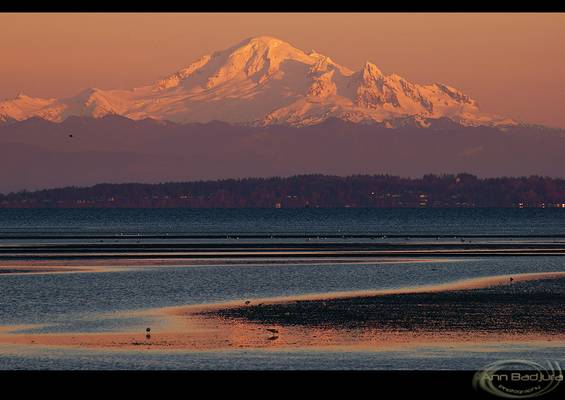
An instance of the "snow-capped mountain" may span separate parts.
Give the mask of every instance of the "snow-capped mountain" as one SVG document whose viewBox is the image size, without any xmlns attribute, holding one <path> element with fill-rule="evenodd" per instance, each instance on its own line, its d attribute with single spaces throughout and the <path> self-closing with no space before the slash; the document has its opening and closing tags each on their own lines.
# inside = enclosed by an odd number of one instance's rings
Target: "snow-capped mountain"
<svg viewBox="0 0 565 400">
<path fill-rule="evenodd" d="M 422 85 L 410 82 L 395 74 L 385 76 L 374 64 L 367 62 L 359 71 L 353 71 L 334 62 L 331 58 L 313 51 L 306 53 L 281 40 L 266 35 L 247 39 L 228 49 L 204 56 L 173 74 L 149 85 L 128 90 L 114 90 L 88 89 L 73 97 L 58 99 L 34 98 L 21 94 L 14 98 L 0 102 L 0 121 L 26 119 L 37 116 L 57 123 L 71 116 L 88 116 L 97 118 L 114 114 L 137 120 L 148 118 L 184 123 L 218 120 L 234 124 L 269 125 L 276 124 L 298 126 L 319 124 L 331 117 L 357 123 L 378 123 L 391 127 L 409 123 L 425 127 L 434 119 L 448 119 L 463 125 L 515 125 L 513 120 L 481 112 L 476 101 L 452 87 L 442 84 Z"/>
</svg>

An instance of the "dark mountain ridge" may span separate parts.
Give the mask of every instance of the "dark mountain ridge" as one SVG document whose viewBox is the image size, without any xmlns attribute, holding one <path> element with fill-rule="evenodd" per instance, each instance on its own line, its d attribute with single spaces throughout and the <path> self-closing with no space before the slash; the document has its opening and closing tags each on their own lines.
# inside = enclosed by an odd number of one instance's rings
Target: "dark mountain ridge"
<svg viewBox="0 0 565 400">
<path fill-rule="evenodd" d="M 148 119 L 136 121 L 120 116 L 107 116 L 102 118 L 71 117 L 58 124 L 35 118 L 19 122 L 6 123 L 0 126 L 0 192 L 77 185 L 81 186 L 101 183 L 185 181 L 251 177 L 287 176 L 316 173 L 332 175 L 383 174 L 416 177 L 426 174 L 454 174 L 466 172 L 482 177 L 539 175 L 564 178 L 565 131 L 532 126 L 496 127 L 468 127 L 438 120 L 427 128 L 408 126 L 389 128 L 376 124 L 357 124 L 331 118 L 321 124 L 304 127 L 275 126 L 252 127 L 221 122 L 178 124 Z"/>
</svg>

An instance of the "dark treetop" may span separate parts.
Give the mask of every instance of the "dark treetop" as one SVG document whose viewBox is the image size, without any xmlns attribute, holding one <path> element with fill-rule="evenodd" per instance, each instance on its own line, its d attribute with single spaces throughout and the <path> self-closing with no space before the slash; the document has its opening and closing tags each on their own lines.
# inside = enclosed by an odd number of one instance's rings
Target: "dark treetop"
<svg viewBox="0 0 565 400">
<path fill-rule="evenodd" d="M 255 178 L 152 184 L 100 184 L 90 187 L 71 187 L 0 195 L 0 207 L 5 208 L 116 208 L 156 207 L 230 208 L 377 207 L 547 207 L 565 207 L 565 180 L 536 176 L 513 178 L 489 178 L 481 179 L 469 174 L 452 175 L 426 175 L 418 179 L 383 175 L 358 175 L 345 177 L 322 175 L 303 175 L 284 178 Z"/>
</svg>

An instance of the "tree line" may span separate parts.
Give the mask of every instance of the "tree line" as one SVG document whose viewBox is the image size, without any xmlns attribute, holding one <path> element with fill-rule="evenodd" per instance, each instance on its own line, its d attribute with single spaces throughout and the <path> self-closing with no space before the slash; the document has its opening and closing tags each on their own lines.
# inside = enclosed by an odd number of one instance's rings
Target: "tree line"
<svg viewBox="0 0 565 400">
<path fill-rule="evenodd" d="M 408 178 L 386 175 L 355 175 L 346 177 L 323 175 L 303 175 L 286 177 L 231 179 L 210 181 L 174 182 L 151 184 L 132 183 L 118 184 L 100 184 L 89 187 L 69 187 L 28 192 L 24 191 L 0 195 L 0 207 L 5 208 L 120 208 L 159 208 L 180 207 L 203 208 L 243 208 L 366 207 L 394 208 L 401 207 L 565 207 L 565 180 L 539 176 L 519 177 L 481 178 L 468 174 L 448 175 L 430 175 L 419 178 Z"/>
</svg>

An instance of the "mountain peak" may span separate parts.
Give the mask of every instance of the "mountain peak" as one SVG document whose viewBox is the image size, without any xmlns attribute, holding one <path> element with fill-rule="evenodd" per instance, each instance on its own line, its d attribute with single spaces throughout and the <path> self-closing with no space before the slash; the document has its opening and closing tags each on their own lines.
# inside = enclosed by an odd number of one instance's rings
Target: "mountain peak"
<svg viewBox="0 0 565 400">
<path fill-rule="evenodd" d="M 46 100 L 40 98 L 32 97 L 23 93 L 24 92 L 19 92 L 16 96 L 11 99 L 11 101 L 18 103 L 21 102 L 30 102 Z"/>
<path fill-rule="evenodd" d="M 264 54 L 275 54 L 278 52 L 304 55 L 305 57 L 306 55 L 303 51 L 296 48 L 289 43 L 275 37 L 263 35 L 261 36 L 250 37 L 229 48 L 215 53 L 218 57 L 224 54 L 229 54 L 245 52 L 254 52 Z"/>
<path fill-rule="evenodd" d="M 138 120 L 149 118 L 179 123 L 220 121 L 242 124 L 283 124 L 298 126 L 318 124 L 332 117 L 355 123 L 377 123 L 408 119 L 418 121 L 429 119 L 446 118 L 463 125 L 482 125 L 513 124 L 509 120 L 483 113 L 473 99 L 454 88 L 445 84 L 423 85 L 411 82 L 395 74 L 387 76 L 372 62 L 367 62 L 356 72 L 337 64 L 329 57 L 313 50 L 307 53 L 280 39 L 269 35 L 261 35 L 247 38 L 230 47 L 200 57 L 187 66 L 153 84 L 129 90 L 114 90 L 88 89 L 73 97 L 61 99 L 34 99 L 22 94 L 16 99 L 0 102 L 0 115 L 19 120 L 37 116 L 53 121 L 59 121 L 73 115 L 100 117 L 114 114 Z"/>
<path fill-rule="evenodd" d="M 368 61 L 364 63 L 363 72 L 363 78 L 379 77 L 383 76 L 382 72 L 381 71 L 374 63 Z"/>
<path fill-rule="evenodd" d="M 272 36 L 264 35 L 259 35 L 261 36 L 256 36 L 250 37 L 244 40 L 242 43 L 257 44 L 268 46 L 276 46 L 282 43 L 289 44 L 287 43 L 282 40 Z"/>
</svg>

